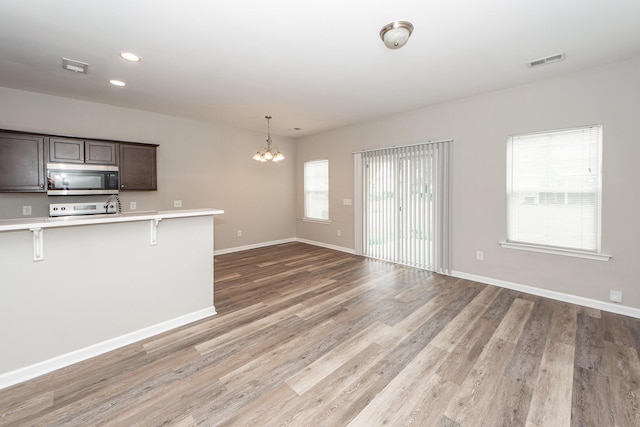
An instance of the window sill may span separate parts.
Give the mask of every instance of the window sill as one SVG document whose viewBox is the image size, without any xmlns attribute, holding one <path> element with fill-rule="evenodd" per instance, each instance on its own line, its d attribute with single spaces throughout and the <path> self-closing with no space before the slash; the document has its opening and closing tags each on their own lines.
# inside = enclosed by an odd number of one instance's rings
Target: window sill
<svg viewBox="0 0 640 427">
<path fill-rule="evenodd" d="M 568 249 L 564 249 L 537 245 L 512 242 L 500 241 L 499 244 L 504 248 L 522 250 L 557 255 L 574 257 L 602 261 L 609 261 L 613 256 L 608 254 Z"/>
<path fill-rule="evenodd" d="M 310 218 L 303 217 L 302 220 L 302 221 L 307 222 L 319 223 L 324 224 L 331 224 L 331 222 L 330 220 L 326 220 Z"/>
</svg>

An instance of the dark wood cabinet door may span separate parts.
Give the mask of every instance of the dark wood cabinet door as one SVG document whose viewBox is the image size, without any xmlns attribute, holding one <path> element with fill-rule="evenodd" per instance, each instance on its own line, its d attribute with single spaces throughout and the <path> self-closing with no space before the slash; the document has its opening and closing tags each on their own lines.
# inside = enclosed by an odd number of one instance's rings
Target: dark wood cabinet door
<svg viewBox="0 0 640 427">
<path fill-rule="evenodd" d="M 49 141 L 49 161 L 59 163 L 84 163 L 85 159 L 84 154 L 84 140 L 80 140 L 67 138 L 51 137 Z"/>
<path fill-rule="evenodd" d="M 0 133 L 0 191 L 7 192 L 42 192 L 46 191 L 45 186 L 44 163 L 45 156 L 44 155 L 45 138 L 41 136 L 22 134 Z"/>
<path fill-rule="evenodd" d="M 85 153 L 85 163 L 92 164 L 117 165 L 117 154 L 118 152 L 116 143 L 86 140 L 84 145 Z"/>
<path fill-rule="evenodd" d="M 120 191 L 147 190 L 157 190 L 156 150 L 157 147 L 151 146 L 128 144 L 119 143 L 119 151 Z"/>
</svg>

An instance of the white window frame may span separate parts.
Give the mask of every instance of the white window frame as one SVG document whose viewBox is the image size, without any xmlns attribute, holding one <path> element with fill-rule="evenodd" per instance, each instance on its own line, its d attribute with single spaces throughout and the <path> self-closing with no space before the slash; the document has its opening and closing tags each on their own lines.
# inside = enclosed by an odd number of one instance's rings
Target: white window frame
<svg viewBox="0 0 640 427">
<path fill-rule="evenodd" d="M 602 125 L 592 125 L 577 128 L 557 130 L 509 136 L 507 147 L 507 240 L 499 242 L 501 246 L 507 248 L 583 258 L 606 261 L 610 259 L 612 255 L 602 253 L 600 243 L 601 234 L 602 158 Z M 528 148 L 530 152 L 540 155 L 543 151 L 536 153 L 533 147 L 536 143 L 551 139 L 555 145 L 564 135 L 575 135 L 579 132 L 588 132 L 592 135 L 597 135 L 597 148 L 589 153 L 589 167 L 596 179 L 596 193 L 597 203 L 592 214 L 597 224 L 590 230 L 594 248 L 557 246 L 533 240 L 528 241 L 519 234 L 521 218 L 531 218 L 531 216 L 514 216 L 523 209 L 520 202 L 517 207 L 517 198 L 522 197 L 522 186 L 525 182 L 531 182 L 534 188 L 538 185 L 535 180 L 542 180 L 544 176 L 561 176 L 559 167 L 549 163 L 548 170 L 540 172 L 540 176 L 533 175 L 527 181 L 513 168 L 518 168 L 514 154 L 519 149 L 524 146 Z M 552 192 L 546 192 L 541 184 L 538 189 L 531 190 L 540 197 L 539 204 L 556 204 L 560 203 L 572 194 L 568 187 L 557 194 Z M 560 213 L 562 218 L 563 210 L 559 210 L 555 213 Z M 564 198 L 552 197 L 561 194 Z"/>
<path fill-rule="evenodd" d="M 304 162 L 303 173 L 304 212 L 302 220 L 314 222 L 330 223 L 329 200 L 329 163 L 328 159 L 318 159 Z M 319 179 L 312 174 L 312 168 L 317 168 L 324 167 L 326 176 Z M 312 204 L 312 193 L 315 200 Z"/>
</svg>

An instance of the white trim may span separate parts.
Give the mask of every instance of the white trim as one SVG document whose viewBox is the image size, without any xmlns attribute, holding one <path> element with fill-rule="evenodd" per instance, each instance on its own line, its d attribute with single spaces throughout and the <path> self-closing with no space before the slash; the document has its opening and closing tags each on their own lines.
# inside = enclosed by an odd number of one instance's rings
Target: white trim
<svg viewBox="0 0 640 427">
<path fill-rule="evenodd" d="M 453 139 L 442 139 L 440 140 L 431 140 L 424 142 L 415 143 L 402 145 L 394 145 L 390 147 L 376 148 L 363 150 L 352 152 L 352 154 L 358 154 L 376 151 L 380 151 L 385 150 L 399 148 L 411 147 L 415 146 L 431 144 L 435 144 L 447 142 L 453 142 Z"/>
<path fill-rule="evenodd" d="M 217 314 L 213 306 L 193 312 L 147 327 L 80 349 L 12 371 L 0 374 L 0 389 L 14 385 L 62 368 L 88 359 L 176 328 Z"/>
<path fill-rule="evenodd" d="M 325 243 L 308 240 L 299 238 L 294 239 L 298 242 L 304 243 L 316 246 L 322 247 L 339 251 L 344 252 L 351 254 L 355 254 L 355 250 L 354 249 L 338 246 Z"/>
<path fill-rule="evenodd" d="M 240 247 L 237 247 L 219 250 L 214 252 L 214 256 L 247 250 L 254 249 L 288 243 L 297 242 L 309 244 L 352 254 L 356 252 L 352 249 L 329 244 L 325 243 L 319 242 L 298 238 L 291 238 L 275 241 L 264 242 Z"/>
<path fill-rule="evenodd" d="M 283 239 L 281 240 L 264 242 L 248 245 L 238 247 L 234 247 L 225 249 L 217 250 L 214 251 L 214 256 L 219 255 L 254 249 L 270 246 L 293 242 L 298 240 L 295 238 L 289 238 L 287 239 Z"/>
<path fill-rule="evenodd" d="M 483 283 L 548 298 L 614 313 L 636 318 L 640 318 L 640 309 L 578 296 L 515 283 L 476 275 L 457 271 L 452 271 L 451 276 Z"/>
<path fill-rule="evenodd" d="M 363 251 L 362 247 L 363 235 L 363 176 L 362 157 L 362 153 L 354 153 L 353 156 L 354 164 L 353 168 L 354 172 L 354 195 L 355 199 L 354 208 L 354 213 L 355 249 L 354 254 L 362 255 Z"/>
<path fill-rule="evenodd" d="M 314 223 L 327 224 L 331 224 L 331 220 L 329 219 L 322 219 L 314 218 L 304 217 L 303 216 L 302 221 L 307 222 Z"/>
<path fill-rule="evenodd" d="M 514 242 L 500 241 L 498 244 L 504 248 L 528 251 L 565 256 L 581 258 L 602 261 L 609 261 L 613 256 L 609 254 L 592 252 L 561 248 L 557 248 L 532 244 L 518 243 Z"/>
</svg>

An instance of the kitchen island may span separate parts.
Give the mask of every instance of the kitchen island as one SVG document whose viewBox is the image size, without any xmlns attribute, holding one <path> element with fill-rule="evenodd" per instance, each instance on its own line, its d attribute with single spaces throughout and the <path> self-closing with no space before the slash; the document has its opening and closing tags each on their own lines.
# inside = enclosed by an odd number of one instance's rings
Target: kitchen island
<svg viewBox="0 0 640 427">
<path fill-rule="evenodd" d="M 216 209 L 198 209 L 73 217 L 0 220 L 0 338 L 3 344 L 0 359 L 0 388 L 19 382 L 171 329 L 215 314 L 213 291 L 214 216 L 224 212 Z"/>
</svg>

